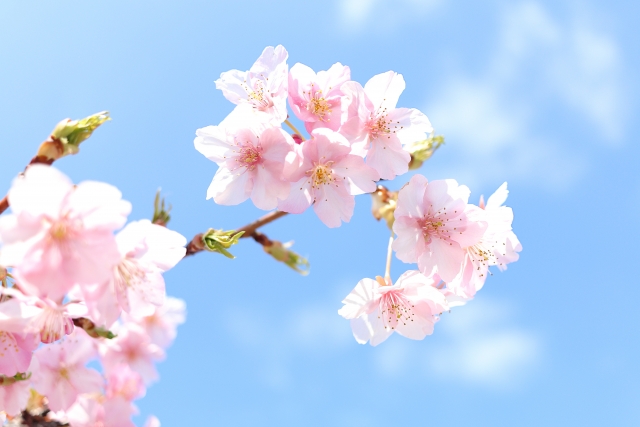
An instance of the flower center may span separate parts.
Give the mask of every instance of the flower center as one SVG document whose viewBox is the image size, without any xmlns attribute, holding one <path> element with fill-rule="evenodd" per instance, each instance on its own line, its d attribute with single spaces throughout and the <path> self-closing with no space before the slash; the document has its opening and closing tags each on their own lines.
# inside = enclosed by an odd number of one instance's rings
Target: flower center
<svg viewBox="0 0 640 427">
<path fill-rule="evenodd" d="M 442 232 L 443 222 L 430 217 L 425 217 L 422 222 L 421 227 L 423 234 L 423 236 L 427 244 L 431 243 L 433 237 L 440 238 Z"/>
<path fill-rule="evenodd" d="M 414 321 L 414 314 L 412 309 L 414 305 L 413 306 L 401 292 L 391 291 L 384 294 L 380 300 L 380 314 L 379 318 L 383 321 L 385 329 L 395 329 L 400 321 L 405 326 L 409 323 Z"/>
<path fill-rule="evenodd" d="M 367 126 L 370 137 L 373 139 L 387 135 L 391 132 L 390 128 L 391 120 L 386 119 L 386 113 L 377 117 L 372 117 L 368 123 Z"/>
<path fill-rule="evenodd" d="M 67 228 L 65 223 L 63 222 L 58 222 L 54 224 L 53 224 L 50 230 L 50 234 L 53 239 L 56 240 L 60 240 L 64 238 L 66 236 L 67 232 Z"/>
<path fill-rule="evenodd" d="M 144 282 L 146 275 L 135 260 L 130 258 L 125 258 L 117 265 L 114 277 L 115 284 L 118 289 L 123 290 L 127 288 L 138 284 Z"/>
<path fill-rule="evenodd" d="M 257 148 L 252 145 L 248 144 L 240 148 L 239 155 L 237 160 L 242 166 L 246 166 L 249 170 L 253 170 L 260 161 L 261 159 L 260 148 Z"/>
<path fill-rule="evenodd" d="M 307 109 L 315 115 L 322 121 L 325 121 L 325 115 L 326 116 L 331 114 L 332 112 L 331 106 L 327 100 L 322 96 L 322 91 L 320 90 L 312 94 L 307 105 Z M 326 121 L 330 121 L 327 117 Z"/>
<path fill-rule="evenodd" d="M 331 184 L 335 181 L 335 177 L 333 175 L 331 165 L 334 163 L 331 161 L 325 164 L 318 164 L 312 169 L 306 172 L 307 174 L 311 176 L 313 188 L 318 188 L 323 185 Z"/>
<path fill-rule="evenodd" d="M 254 82 L 253 87 L 246 86 L 246 79 L 245 82 L 245 89 L 248 95 L 248 100 L 256 109 L 260 110 L 264 110 L 268 108 L 273 105 L 272 102 L 265 89 L 265 83 L 259 79 Z"/>
</svg>

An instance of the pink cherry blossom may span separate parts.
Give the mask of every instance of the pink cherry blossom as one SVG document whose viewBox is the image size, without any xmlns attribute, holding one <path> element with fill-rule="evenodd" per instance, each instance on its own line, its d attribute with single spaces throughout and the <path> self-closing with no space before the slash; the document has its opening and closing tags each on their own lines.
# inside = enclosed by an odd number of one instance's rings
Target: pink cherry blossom
<svg viewBox="0 0 640 427">
<path fill-rule="evenodd" d="M 0 239 L 4 244 L 0 253 L 0 264 L 14 267 L 13 273 L 23 290 L 30 294 L 58 300 L 75 284 L 89 284 L 106 280 L 111 274 L 112 268 L 120 259 L 112 232 L 123 225 L 131 208 L 129 203 L 122 200 L 120 191 L 107 184 L 87 181 L 74 186 L 68 178 L 53 167 L 41 165 L 31 165 L 24 175 L 15 179 L 8 195 L 13 215 L 0 217 Z"/>
<path fill-rule="evenodd" d="M 301 145 L 300 157 L 288 177 L 292 181 L 290 197 L 279 204 L 279 209 L 291 213 L 301 213 L 313 204 L 314 210 L 322 222 L 329 227 L 337 227 L 341 225 L 341 221 L 349 222 L 355 205 L 354 195 L 366 193 L 375 191 L 379 175 L 375 170 L 365 165 L 362 157 L 350 153 L 351 149 L 347 140 L 341 135 L 328 129 L 320 128 L 312 132 L 312 138 Z"/>
<path fill-rule="evenodd" d="M 382 179 L 392 179 L 396 176 L 407 172 L 411 154 L 402 146 L 426 138 L 426 134 L 433 131 L 430 121 L 425 115 L 416 109 L 396 108 L 397 100 L 406 86 L 402 75 L 390 71 L 372 77 L 363 88 L 358 82 L 347 82 L 340 88 L 352 100 L 349 109 L 349 118 L 339 131 L 356 146 L 357 152 L 366 153 L 366 163 L 378 171 Z"/>
<path fill-rule="evenodd" d="M 95 354 L 94 342 L 83 331 L 76 329 L 73 333 L 60 342 L 41 347 L 35 353 L 34 362 L 37 361 L 34 367 L 32 379 L 34 388 L 41 394 L 48 398 L 50 408 L 54 411 L 70 409 L 79 394 L 99 392 L 103 383 L 103 377 L 96 371 L 84 366 Z"/>
<path fill-rule="evenodd" d="M 135 316 L 140 317 L 152 315 L 156 307 L 163 305 L 165 300 L 165 284 L 162 273 L 172 268 L 183 258 L 186 252 L 185 246 L 187 242 L 186 238 L 180 234 L 161 226 L 152 224 L 148 219 L 130 223 L 115 236 L 122 259 L 115 268 L 111 280 L 101 286 L 85 287 L 86 303 L 92 320 L 97 324 L 109 327 L 119 317 L 122 310 Z"/>
<path fill-rule="evenodd" d="M 12 298 L 0 304 L 0 329 L 21 333 L 35 333 L 43 343 L 50 343 L 56 341 L 69 334 L 74 330 L 73 318 L 81 317 L 87 314 L 86 307 L 82 304 L 71 302 L 60 304 L 48 298 L 40 298 L 23 294 L 15 288 L 8 289 L 2 288 L 0 292 Z"/>
<path fill-rule="evenodd" d="M 131 417 L 137 413 L 137 409 L 128 401 L 122 397 L 106 398 L 100 395 L 86 395 L 80 395 L 74 404 L 66 413 L 66 420 L 72 427 L 135 427 L 135 424 L 131 421 Z"/>
<path fill-rule="evenodd" d="M 224 96 L 233 103 L 239 105 L 249 105 L 256 114 L 263 120 L 279 126 L 287 117 L 287 109 L 286 104 L 288 67 L 286 63 L 288 54 L 282 45 L 276 47 L 267 46 L 249 71 L 243 72 L 235 69 L 222 73 L 219 79 L 215 82 L 218 89 L 222 90 Z"/>
<path fill-rule="evenodd" d="M 480 201 L 480 208 L 473 209 L 468 215 L 472 220 L 484 221 L 489 225 L 479 241 L 473 245 L 465 248 L 465 258 L 460 271 L 456 278 L 447 284 L 447 288 L 460 297 L 469 299 L 474 297 L 475 293 L 483 287 L 489 271 L 489 266 L 496 266 L 501 270 L 506 269 L 506 264 L 517 260 L 521 246 L 511 227 L 513 219 L 512 209 L 501 205 L 505 202 L 508 193 L 506 182 L 490 198 L 485 206 L 483 198 Z"/>
<path fill-rule="evenodd" d="M 138 373 L 125 364 L 121 364 L 111 368 L 108 373 L 107 380 L 106 396 L 109 398 L 113 398 L 118 396 L 128 401 L 132 401 L 145 396 L 146 390 L 142 377 Z"/>
<path fill-rule="evenodd" d="M 513 212 L 511 208 L 503 206 L 506 201 L 508 194 L 507 183 L 505 182 L 488 199 L 485 206 L 481 197 L 480 207 L 484 209 L 490 219 L 489 225 L 494 233 L 506 233 L 505 241 L 501 240 L 497 242 L 498 248 L 501 244 L 503 250 L 495 250 L 496 262 L 496 266 L 503 271 L 507 269 L 506 264 L 519 260 L 519 253 L 522 249 L 520 242 L 512 230 Z"/>
<path fill-rule="evenodd" d="M 432 277 L 427 277 L 416 271 L 407 271 L 396 281 L 395 285 L 379 276 L 375 280 L 366 278 L 361 280 L 350 294 L 342 301 L 344 306 L 337 312 L 344 317 L 351 320 L 352 331 L 357 342 L 364 345 L 368 340 L 371 346 L 376 346 L 386 340 L 394 331 L 405 337 L 416 340 L 420 340 L 433 333 L 434 325 L 439 318 L 439 314 L 448 309 L 447 301 L 442 293 L 434 287 L 440 279 Z"/>
<path fill-rule="evenodd" d="M 438 180 L 428 183 L 426 178 L 421 175 L 414 175 L 406 186 L 399 191 L 393 231 L 397 234 L 397 239 L 392 243 L 399 259 L 408 263 L 417 263 L 421 272 L 428 276 L 436 272 L 446 282 L 453 280 L 459 272 L 465 257 L 465 248 L 475 245 L 481 238 L 486 228 L 486 222 L 471 219 L 468 214 L 471 210 L 479 208 L 467 204 L 470 190 L 465 186 L 461 186 L 454 180 Z"/>
<path fill-rule="evenodd" d="M 289 103 L 295 115 L 305 122 L 305 126 L 308 132 L 319 127 L 325 127 L 337 131 L 346 119 L 348 99 L 340 89 L 342 84 L 350 80 L 350 68 L 337 62 L 327 71 L 321 71 L 316 74 L 312 69 L 305 65 L 298 63 L 291 68 L 289 75 Z"/>
<path fill-rule="evenodd" d="M 26 380 L 24 381 L 19 381 L 6 385 L 0 385 L 0 410 L 5 412 L 11 416 L 16 416 L 26 407 L 30 394 L 30 382 Z"/>
<path fill-rule="evenodd" d="M 154 365 L 155 362 L 164 358 L 164 353 L 161 348 L 151 342 L 150 338 L 142 327 L 134 323 L 127 323 L 119 330 L 117 337 L 105 343 L 101 350 L 103 364 L 108 372 L 123 364 L 127 364 L 133 369 L 141 375 L 146 384 L 157 379 L 158 375 Z"/>
<path fill-rule="evenodd" d="M 279 201 L 288 197 L 290 185 L 282 176 L 286 156 L 292 151 L 295 144 L 291 136 L 278 127 L 267 127 L 258 122 L 246 121 L 247 127 L 239 128 L 238 122 L 243 121 L 234 116 L 217 126 L 211 126 L 197 130 L 194 142 L 195 148 L 207 158 L 217 163 L 219 167 L 207 192 L 207 199 L 213 198 L 216 203 L 226 205 L 237 205 L 250 197 L 256 207 L 266 210 L 274 209 Z"/>
<path fill-rule="evenodd" d="M 152 315 L 138 318 L 130 317 L 125 317 L 126 321 L 136 322 L 143 327 L 150 338 L 152 343 L 166 349 L 170 345 L 177 335 L 177 326 L 185 322 L 186 306 L 185 302 L 179 298 L 167 297 L 164 304 L 156 309 Z"/>
<path fill-rule="evenodd" d="M 2 331 L 0 331 L 0 375 L 11 377 L 19 373 L 25 373 L 28 369 L 32 359 L 33 351 L 37 348 L 38 342 L 33 334 L 19 334 Z"/>
</svg>

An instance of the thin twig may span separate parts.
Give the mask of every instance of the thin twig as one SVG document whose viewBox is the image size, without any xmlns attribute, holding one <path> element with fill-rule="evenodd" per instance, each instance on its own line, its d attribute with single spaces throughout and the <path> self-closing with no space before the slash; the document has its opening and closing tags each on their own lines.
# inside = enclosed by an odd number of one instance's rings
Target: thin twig
<svg viewBox="0 0 640 427">
<path fill-rule="evenodd" d="M 386 267 L 385 272 L 385 279 L 389 281 L 391 280 L 390 272 L 391 266 L 392 257 L 393 253 L 392 244 L 394 240 L 394 234 L 392 230 L 391 235 L 389 241 L 387 253 Z"/>
<path fill-rule="evenodd" d="M 305 141 L 304 137 L 296 127 L 287 119 L 286 118 L 285 122 L 294 132 L 297 135 L 303 140 L 301 141 Z"/>
<path fill-rule="evenodd" d="M 264 246 L 266 242 L 270 242 L 266 236 L 256 231 L 259 228 L 284 216 L 287 215 L 287 212 L 278 211 L 274 211 L 243 227 L 237 230 L 237 232 L 244 231 L 244 234 L 239 238 L 246 238 L 250 237 L 252 238 Z M 199 233 L 193 237 L 193 239 L 187 244 L 185 257 L 198 253 L 206 249 L 203 240 L 202 242 L 203 233 Z"/>
<path fill-rule="evenodd" d="M 280 218 L 287 215 L 287 212 L 279 211 L 274 211 L 245 226 L 236 230 L 239 232 L 243 231 L 245 232 L 241 238 L 253 237 L 253 233 L 259 228 Z"/>
</svg>

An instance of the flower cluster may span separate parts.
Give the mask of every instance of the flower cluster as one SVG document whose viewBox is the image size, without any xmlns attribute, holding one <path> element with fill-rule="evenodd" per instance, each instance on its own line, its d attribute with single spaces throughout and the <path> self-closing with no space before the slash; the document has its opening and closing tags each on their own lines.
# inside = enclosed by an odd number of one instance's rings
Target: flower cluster
<svg viewBox="0 0 640 427">
<path fill-rule="evenodd" d="M 195 148 L 219 166 L 206 195 L 218 204 L 235 205 L 250 198 L 257 208 L 266 210 L 275 209 L 291 213 L 300 213 L 312 206 L 321 221 L 330 227 L 337 227 L 351 219 L 355 204 L 354 195 L 375 192 L 376 180 L 391 179 L 408 171 L 411 155 L 405 146 L 426 138 L 433 130 L 427 117 L 417 109 L 395 108 L 405 85 L 402 75 L 391 71 L 374 76 L 364 86 L 351 80 L 349 67 L 336 63 L 327 70 L 316 72 L 303 64 L 287 65 L 288 53 L 282 46 L 267 47 L 249 71 L 232 70 L 222 74 L 215 84 L 236 107 L 218 126 L 209 126 L 196 131 Z M 288 120 L 287 102 L 295 116 L 302 121 L 310 136 L 307 141 Z M 284 122 L 296 132 L 292 136 L 281 128 Z"/>
<path fill-rule="evenodd" d="M 400 190 L 393 204 L 394 214 L 392 229 L 397 236 L 390 248 L 396 251 L 396 257 L 407 263 L 417 263 L 419 271 L 407 271 L 392 287 L 389 278 L 363 279 L 343 302 L 344 306 L 338 313 L 351 321 L 354 336 L 358 342 L 376 345 L 385 340 L 393 331 L 412 339 L 421 339 L 433 332 L 433 325 L 441 313 L 472 299 L 483 286 L 492 265 L 504 270 L 507 264 L 517 260 L 521 246 L 511 227 L 513 216 L 512 210 L 504 205 L 508 193 L 505 182 L 484 204 L 482 197 L 478 206 L 468 203 L 469 189 L 453 180 L 438 180 L 429 182 L 421 175 L 414 175 L 408 184 Z M 378 211 L 383 210 L 378 199 L 374 199 Z"/>
<path fill-rule="evenodd" d="M 300 62 L 288 68 L 288 52 L 281 46 L 267 47 L 249 71 L 232 70 L 221 74 L 215 85 L 237 107 L 217 126 L 209 126 L 196 131 L 195 148 L 219 166 L 206 195 L 223 206 L 237 204 L 251 198 L 256 207 L 267 210 L 274 209 L 290 213 L 301 213 L 311 206 L 324 224 L 335 228 L 350 220 L 355 207 L 355 194 L 373 193 L 375 218 L 384 218 L 397 237 L 389 249 L 389 265 L 392 249 L 401 261 L 418 264 L 418 271 L 407 271 L 392 285 L 388 266 L 386 276 L 362 280 L 344 301 L 339 314 L 350 320 L 356 341 L 378 345 L 394 331 L 413 339 L 421 339 L 431 333 L 439 314 L 472 298 L 483 285 L 492 265 L 504 270 L 507 264 L 517 260 L 521 245 L 511 229 L 513 217 L 511 209 L 503 205 L 507 194 L 506 183 L 485 203 L 476 206 L 468 203 L 470 190 L 453 180 L 428 181 L 424 176 L 415 175 L 399 193 L 393 194 L 375 184 L 380 180 L 391 180 L 422 164 L 444 140 L 435 136 L 429 119 L 417 109 L 395 107 L 406 85 L 402 75 L 390 71 L 372 77 L 364 86 L 352 80 L 349 67 L 338 63 L 318 73 Z M 288 119 L 287 103 L 296 118 L 303 122 L 309 138 L 305 138 Z M 290 135 L 281 127 L 286 123 L 294 133 Z"/>
<path fill-rule="evenodd" d="M 185 307 L 182 301 L 166 297 L 163 273 L 178 263 L 185 254 L 186 239 L 180 234 L 146 220 L 130 222 L 124 228 L 131 206 L 114 186 L 97 182 L 85 182 L 75 185 L 64 175 L 53 167 L 35 164 L 15 180 L 7 196 L 13 212 L 0 218 L 0 270 L 2 281 L 0 296 L 0 408 L 10 417 L 17 417 L 25 407 L 45 407 L 52 412 L 48 417 L 77 426 L 133 426 L 130 417 L 137 411 L 132 401 L 144 395 L 146 386 L 157 377 L 153 362 L 162 359 L 164 350 L 175 339 L 177 325 L 183 322 Z M 103 368 L 101 373 L 86 366 L 93 358 L 98 358 Z"/>
</svg>

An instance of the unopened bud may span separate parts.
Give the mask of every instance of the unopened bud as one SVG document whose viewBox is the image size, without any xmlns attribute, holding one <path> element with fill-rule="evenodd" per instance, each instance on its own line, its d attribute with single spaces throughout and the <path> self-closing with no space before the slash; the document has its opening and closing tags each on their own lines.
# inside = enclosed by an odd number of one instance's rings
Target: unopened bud
<svg viewBox="0 0 640 427">
<path fill-rule="evenodd" d="M 74 325 L 83 329 L 87 334 L 93 338 L 103 338 L 112 339 L 118 336 L 110 331 L 104 328 L 98 327 L 88 318 L 74 318 L 73 321 Z"/>
<path fill-rule="evenodd" d="M 263 245 L 264 250 L 278 261 L 282 262 L 297 272 L 303 275 L 309 274 L 309 269 L 310 265 L 307 259 L 288 249 L 293 245 L 293 242 L 282 243 L 278 241 L 270 241 L 270 245 Z"/>
<path fill-rule="evenodd" d="M 56 160 L 67 155 L 76 154 L 79 150 L 79 145 L 91 136 L 94 130 L 102 124 L 110 119 L 108 111 L 104 111 L 82 119 L 77 120 L 65 119 L 58 123 L 51 134 L 51 140 L 46 141 L 40 146 L 37 156 L 42 156 L 52 160 Z"/>
<path fill-rule="evenodd" d="M 236 257 L 226 250 L 239 242 L 239 238 L 244 234 L 244 231 L 237 232 L 234 230 L 227 231 L 221 230 L 210 229 L 205 233 L 203 234 L 202 239 L 206 249 L 212 252 L 218 252 L 232 259 Z"/>
<path fill-rule="evenodd" d="M 31 373 L 18 373 L 13 376 L 10 376 L 0 375 L 0 386 L 6 386 L 11 385 L 17 382 L 29 380 L 31 377 Z"/>
<path fill-rule="evenodd" d="M 422 166 L 423 162 L 429 159 L 433 154 L 444 142 L 444 137 L 440 135 L 436 136 L 430 136 L 429 138 L 406 145 L 404 147 L 411 155 L 411 160 L 409 164 L 409 169 L 412 170 L 417 169 Z"/>
<path fill-rule="evenodd" d="M 154 210 L 152 222 L 151 223 L 167 227 L 166 226 L 170 220 L 171 204 L 167 209 L 165 206 L 165 199 L 160 197 L 160 190 L 158 190 L 155 197 L 154 204 Z"/>
<path fill-rule="evenodd" d="M 395 219 L 394 212 L 397 205 L 398 192 L 391 192 L 385 186 L 378 185 L 378 186 L 375 192 L 371 193 L 372 197 L 372 213 L 376 220 L 384 219 L 391 230 Z"/>
</svg>

